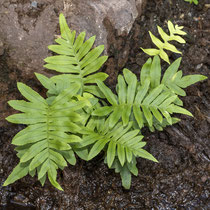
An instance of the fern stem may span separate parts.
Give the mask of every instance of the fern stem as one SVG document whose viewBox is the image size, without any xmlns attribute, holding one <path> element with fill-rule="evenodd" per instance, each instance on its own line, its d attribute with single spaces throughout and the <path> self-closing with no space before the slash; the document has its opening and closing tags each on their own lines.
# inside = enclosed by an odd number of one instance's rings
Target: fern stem
<svg viewBox="0 0 210 210">
<path fill-rule="evenodd" d="M 79 67 L 80 73 L 79 74 L 81 81 L 81 86 L 79 91 L 78 94 L 82 96 L 84 89 L 84 85 L 82 81 L 83 80 L 82 71 L 82 70 L 79 59 L 78 58 L 77 53 L 75 51 L 74 45 L 72 45 L 73 52 L 77 62 L 77 64 Z"/>
</svg>

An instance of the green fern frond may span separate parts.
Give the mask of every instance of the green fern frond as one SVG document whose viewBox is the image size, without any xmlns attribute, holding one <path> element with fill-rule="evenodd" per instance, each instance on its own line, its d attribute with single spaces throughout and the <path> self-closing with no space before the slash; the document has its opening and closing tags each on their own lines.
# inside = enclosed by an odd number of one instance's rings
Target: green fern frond
<svg viewBox="0 0 210 210">
<path fill-rule="evenodd" d="M 93 145 L 89 152 L 88 158 L 89 160 L 93 158 L 101 152 L 107 144 L 108 149 L 107 150 L 107 163 L 109 167 L 111 167 L 116 157 L 119 160 L 122 166 L 124 165 L 125 161 L 131 162 L 133 155 L 145 158 L 157 162 L 155 158 L 146 152 L 142 149 L 147 143 L 142 141 L 143 137 L 144 136 L 140 135 L 139 136 L 140 130 L 136 129 L 137 130 L 131 130 L 132 124 L 130 121 L 126 127 L 123 126 L 121 122 L 116 125 L 112 128 L 108 129 L 108 120 L 104 121 L 101 120 L 97 122 L 101 124 L 99 125 L 95 123 L 91 125 L 91 129 L 88 134 L 84 134 L 82 138 L 84 140 L 80 144 L 81 148 L 89 145 Z"/>
<path fill-rule="evenodd" d="M 183 96 L 187 95 L 186 94 L 186 92 L 182 89 L 185 88 L 200 81 L 207 79 L 207 77 L 202 75 L 196 74 L 198 75 L 192 75 L 182 76 L 183 72 L 180 70 L 178 71 L 179 66 L 181 61 L 181 58 L 179 58 L 171 64 L 165 72 L 162 79 L 161 84 L 163 84 L 173 92 L 178 95 Z"/>
<path fill-rule="evenodd" d="M 149 30 L 149 33 L 153 43 L 159 48 L 157 49 L 145 49 L 141 48 L 145 53 L 151 56 L 159 55 L 161 58 L 170 64 L 169 58 L 167 54 L 164 50 L 168 50 L 173 52 L 176 53 L 182 54 L 181 52 L 177 50 L 177 48 L 173 45 L 168 42 L 171 41 L 176 41 L 180 43 L 185 43 L 185 40 L 180 36 L 178 35 L 186 35 L 186 33 L 180 29 L 184 28 L 181 26 L 175 25 L 175 27 L 171 21 L 168 21 L 168 23 L 169 35 L 165 33 L 161 27 L 157 26 L 158 30 L 159 33 L 163 41 L 163 42 L 152 34 Z"/>
<path fill-rule="evenodd" d="M 169 124 L 172 124 L 171 114 L 176 113 L 181 113 L 186 114 L 192 116 L 190 112 L 179 106 L 173 103 L 178 97 L 169 91 L 165 90 L 165 86 L 154 80 L 155 88 L 151 89 L 152 84 L 153 80 L 148 78 L 145 80 L 144 84 L 137 87 L 137 79 L 135 75 L 127 69 L 124 69 L 123 72 L 124 77 L 121 75 L 118 76 L 118 96 L 112 93 L 111 91 L 103 82 L 99 81 L 97 83 L 100 89 L 106 97 L 111 106 L 104 106 L 97 109 L 93 111 L 92 115 L 99 116 L 105 116 L 109 114 L 109 124 L 110 128 L 114 126 L 121 118 L 124 126 L 126 126 L 130 120 L 132 114 L 141 129 L 144 125 L 144 118 L 150 127 L 153 126 L 153 115 L 161 124 L 164 116 L 166 118 Z M 156 78 L 158 81 L 160 79 Z"/>
<path fill-rule="evenodd" d="M 76 112 L 88 104 L 86 100 L 74 100 L 71 98 L 78 93 L 80 86 L 75 83 L 70 88 L 63 91 L 55 98 L 51 104 L 48 104 L 45 99 L 29 87 L 21 83 L 18 83 L 18 88 L 24 97 L 30 101 L 28 102 L 21 100 L 13 100 L 9 101 L 9 105 L 15 109 L 20 111 L 23 113 L 12 115 L 6 118 L 9 122 L 30 125 L 16 134 L 12 141 L 12 144 L 17 146 L 16 150 L 20 159 L 20 162 L 6 180 L 4 186 L 8 185 L 21 178 L 29 173 L 33 176 L 37 171 L 38 178 L 43 185 L 47 175 L 49 180 L 58 190 L 63 190 L 56 180 L 57 173 L 57 169 L 67 166 L 67 162 L 74 165 L 76 160 L 70 144 L 81 141 L 81 139 L 76 133 L 80 132 L 81 128 L 76 124 L 81 121 L 81 116 Z"/>
<path fill-rule="evenodd" d="M 113 128 L 109 129 L 109 119 L 105 120 L 104 118 L 98 119 L 94 118 L 89 121 L 87 126 L 88 130 L 86 135 L 85 133 L 82 138 L 83 140 L 79 145 L 80 148 L 89 148 L 88 159 L 89 160 L 93 158 L 97 155 L 103 150 L 107 151 L 106 152 L 105 161 L 109 168 L 115 168 L 116 163 L 119 163 L 118 168 L 121 175 L 123 185 L 126 189 L 130 186 L 131 176 L 130 171 L 133 172 L 133 165 L 136 157 L 140 157 L 148 159 L 153 161 L 158 162 L 152 155 L 142 148 L 146 145 L 146 142 L 142 142 L 143 136 L 138 133 L 141 133 L 139 129 L 132 130 L 132 123 L 130 122 L 124 127 L 121 122 L 115 125 Z M 127 179 L 124 173 L 128 174 L 130 177 L 130 179 Z M 136 169 L 134 174 L 136 175 L 138 174 L 138 170 Z"/>
<path fill-rule="evenodd" d="M 140 80 L 142 85 L 143 85 L 148 77 L 151 82 L 151 87 L 152 89 L 156 88 L 159 84 L 164 84 L 165 86 L 165 90 L 177 95 L 184 96 L 186 95 L 186 92 L 182 89 L 203 80 L 207 79 L 207 77 L 202 75 L 196 74 L 198 75 L 191 75 L 183 76 L 182 77 L 183 73 L 179 68 L 182 58 L 179 58 L 176 60 L 168 67 L 163 75 L 163 77 L 161 80 L 161 69 L 160 60 L 159 56 L 155 56 L 152 61 L 152 59 L 151 58 L 147 60 L 147 61 L 143 66 L 140 73 Z M 181 105 L 182 107 L 182 104 L 178 104 Z"/>
<path fill-rule="evenodd" d="M 168 124 L 173 125 L 172 114 L 175 113 L 179 113 L 191 116 L 193 115 L 191 113 L 182 107 L 183 103 L 178 97 L 178 95 L 184 95 L 185 91 L 182 89 L 190 85 L 207 78 L 202 75 L 191 75 L 182 77 L 182 71 L 177 72 L 181 61 L 180 58 L 170 65 L 164 74 L 161 80 L 161 71 L 160 60 L 158 56 L 155 56 L 154 59 L 148 59 L 141 69 L 140 78 L 140 83 L 134 74 L 127 69 L 123 69 L 123 75 L 118 75 L 117 95 L 113 94 L 111 90 L 101 81 L 97 82 L 99 88 L 106 98 L 110 105 L 107 105 L 100 107 L 93 111 L 92 115 L 99 116 L 105 116 L 109 115 L 109 126 L 112 127 L 118 122 L 122 120 L 124 127 L 131 119 L 136 121 L 141 129 L 144 125 L 148 125 L 152 129 L 153 126 L 158 127 L 160 129 L 166 125 L 161 125 L 164 119 L 166 119 Z M 155 126 L 154 123 L 156 120 L 160 123 Z"/>
<path fill-rule="evenodd" d="M 46 58 L 45 61 L 47 64 L 43 66 L 49 69 L 63 73 L 65 73 L 61 75 L 52 77 L 51 80 L 56 84 L 57 91 L 53 89 L 49 89 L 50 93 L 56 94 L 66 88 L 70 86 L 70 83 L 77 81 L 80 85 L 80 94 L 84 91 L 95 93 L 97 94 L 96 88 L 91 89 L 87 84 L 92 84 L 99 80 L 103 81 L 109 76 L 102 72 L 96 73 L 105 62 L 108 57 L 106 56 L 100 56 L 104 49 L 103 44 L 93 49 L 92 49 L 95 39 L 95 35 L 84 42 L 86 34 L 85 32 L 80 33 L 76 39 L 75 31 L 71 32 L 66 22 L 64 15 L 60 14 L 59 20 L 60 24 L 61 37 L 54 41 L 59 45 L 52 45 L 48 46 L 49 49 L 60 55 L 51 56 Z M 50 88 L 51 86 L 47 87 Z"/>
</svg>

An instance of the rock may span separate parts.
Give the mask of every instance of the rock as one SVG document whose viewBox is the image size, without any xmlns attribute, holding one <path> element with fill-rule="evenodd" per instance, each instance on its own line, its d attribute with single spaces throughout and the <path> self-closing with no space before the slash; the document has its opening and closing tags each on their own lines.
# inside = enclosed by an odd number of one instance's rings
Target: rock
<svg viewBox="0 0 210 210">
<path fill-rule="evenodd" d="M 33 75 L 32 71 L 36 71 L 40 72 L 44 70 L 42 66 L 44 63 L 43 59 L 49 55 L 48 52 L 47 46 L 53 42 L 55 32 L 58 21 L 57 16 L 54 10 L 54 6 L 49 4 L 40 4 L 40 7 L 36 9 L 31 7 L 31 2 L 25 3 L 10 4 L 8 7 L 3 4 L 0 4 L 0 25 L 1 23 L 0 32 L 0 36 L 4 42 L 5 49 L 7 49 L 7 53 L 9 57 L 9 61 L 8 63 L 9 67 L 16 68 L 20 69 L 23 73 L 23 75 Z"/>
<path fill-rule="evenodd" d="M 8 65 L 13 68 L 17 68 L 21 70 L 24 75 L 33 76 L 33 71 L 42 72 L 44 63 L 43 59 L 51 54 L 48 50 L 47 46 L 53 43 L 54 35 L 59 34 L 58 27 L 58 14 L 63 11 L 71 28 L 77 30 L 78 32 L 85 31 L 87 32 L 87 38 L 93 35 L 97 35 L 96 45 L 103 44 L 105 45 L 105 53 L 109 48 L 109 44 L 107 41 L 107 37 L 110 32 L 110 28 L 117 31 L 117 35 L 128 34 L 136 18 L 141 12 L 142 6 L 145 0 L 81 0 L 66 0 L 62 1 L 58 0 L 47 0 L 25 1 L 14 1 L 11 5 L 8 0 L 1 0 L 3 1 L 0 5 L 0 34 L 1 40 L 4 40 L 4 49 L 7 49 L 7 53 L 9 57 Z M 107 18 L 112 27 L 108 27 L 104 23 Z"/>
<path fill-rule="evenodd" d="M 108 49 L 109 45 L 107 42 L 107 37 L 110 32 L 110 27 L 105 24 L 105 20 L 108 19 L 107 23 L 108 22 L 112 25 L 112 29 L 117 31 L 117 35 L 122 35 L 124 31 L 127 35 L 130 31 L 135 20 L 140 13 L 141 15 L 142 6 L 145 0 L 109 0 L 110 1 L 104 0 L 66 0 L 64 4 L 64 13 L 66 17 L 68 17 L 71 28 L 75 29 L 80 32 L 82 31 L 86 31 L 89 37 L 95 34 L 97 39 L 96 42 L 97 45 L 101 43 L 105 45 L 105 51 Z"/>
</svg>

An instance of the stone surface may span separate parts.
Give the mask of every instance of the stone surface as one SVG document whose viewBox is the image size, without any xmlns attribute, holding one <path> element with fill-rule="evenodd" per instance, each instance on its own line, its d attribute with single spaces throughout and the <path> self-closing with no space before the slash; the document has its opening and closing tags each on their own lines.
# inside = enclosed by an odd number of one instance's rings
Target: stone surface
<svg viewBox="0 0 210 210">
<path fill-rule="evenodd" d="M 103 43 L 107 46 L 107 36 L 110 32 L 109 29 L 110 27 L 106 25 L 105 19 L 108 19 L 110 24 L 112 25 L 113 30 L 117 30 L 117 35 L 122 35 L 124 31 L 127 35 L 128 34 L 134 22 L 137 17 L 141 12 L 141 7 L 145 1 L 141 0 L 109 0 L 110 1 L 104 0 L 79 0 L 81 1 L 75 0 L 65 0 L 64 3 L 64 12 L 67 17 L 70 17 L 70 22 L 69 20 L 71 26 L 78 31 L 83 31 L 83 30 L 87 31 L 89 36 L 93 34 L 97 34 L 97 44 Z"/>
<path fill-rule="evenodd" d="M 107 23 L 106 19 L 108 19 L 108 23 L 112 25 L 111 30 L 117 30 L 117 35 L 122 35 L 123 31 L 127 35 L 137 17 L 141 12 L 141 8 L 145 0 L 108 0 L 66 0 L 62 1 L 58 0 L 40 0 L 34 1 L 26 0 L 22 1 L 16 0 L 1 0 L 0 9 L 0 39 L 3 43 L 10 60 L 9 65 L 10 67 L 20 69 L 25 75 L 32 76 L 34 71 L 38 72 L 42 72 L 43 59 L 51 54 L 46 47 L 54 41 L 54 35 L 59 34 L 58 25 L 58 16 L 60 12 L 64 13 L 71 28 L 77 30 L 78 32 L 85 31 L 87 32 L 87 38 L 93 35 L 97 35 L 96 44 L 105 44 L 105 52 L 109 48 L 109 44 L 107 41 L 107 37 L 110 32 L 110 28 L 104 23 Z"/>
</svg>

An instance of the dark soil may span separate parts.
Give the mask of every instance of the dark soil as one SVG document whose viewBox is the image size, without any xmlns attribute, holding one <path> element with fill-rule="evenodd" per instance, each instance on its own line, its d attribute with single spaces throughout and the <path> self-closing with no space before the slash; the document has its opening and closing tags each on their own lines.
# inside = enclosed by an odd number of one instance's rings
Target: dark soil
<svg viewBox="0 0 210 210">
<path fill-rule="evenodd" d="M 100 157 L 88 162 L 78 160 L 76 166 L 69 166 L 58 173 L 58 180 L 65 192 L 58 191 L 47 182 L 43 188 L 36 179 L 28 176 L 7 187 L 1 187 L 3 182 L 18 162 L 14 149 L 10 143 L 12 138 L 24 126 L 13 125 L 6 122 L 3 118 L 14 112 L 7 106 L 6 101 L 12 99 L 19 99 L 20 95 L 16 88 L 16 81 L 23 81 L 38 91 L 43 92 L 43 88 L 37 84 L 36 80 L 29 77 L 23 77 L 20 69 L 9 68 L 6 49 L 4 53 L 0 58 L 0 86 L 1 106 L 0 139 L 0 209 L 7 209 L 113 209 L 210 209 L 209 195 L 210 149 L 209 145 L 210 135 L 210 82 L 207 80 L 187 88 L 187 96 L 183 98 L 185 108 L 194 114 L 194 118 L 181 115 L 182 121 L 174 126 L 168 127 L 162 132 L 151 133 L 147 130 L 143 130 L 147 144 L 146 149 L 158 159 L 160 163 L 155 163 L 142 159 L 138 159 L 139 176 L 132 178 L 132 185 L 130 190 L 124 190 L 121 186 L 120 176 L 106 167 Z M 157 35 L 156 25 L 165 27 L 167 19 L 182 26 L 188 34 L 186 38 L 188 44 L 177 46 L 184 53 L 181 67 L 185 75 L 190 74 L 202 74 L 210 77 L 210 10 L 204 5 L 210 2 L 206 0 L 200 1 L 198 6 L 188 4 L 182 0 L 171 1 L 167 0 L 149 0 L 141 17 L 137 19 L 130 34 L 126 37 L 113 38 L 114 33 L 109 36 L 111 45 L 109 52 L 110 57 L 103 70 L 111 75 L 108 82 L 111 87 L 115 85 L 117 75 L 125 66 L 139 75 L 140 67 L 148 57 L 140 51 L 139 47 L 153 47 L 148 32 L 149 30 Z M 175 60 L 177 56 L 172 54 L 170 59 Z"/>
</svg>

